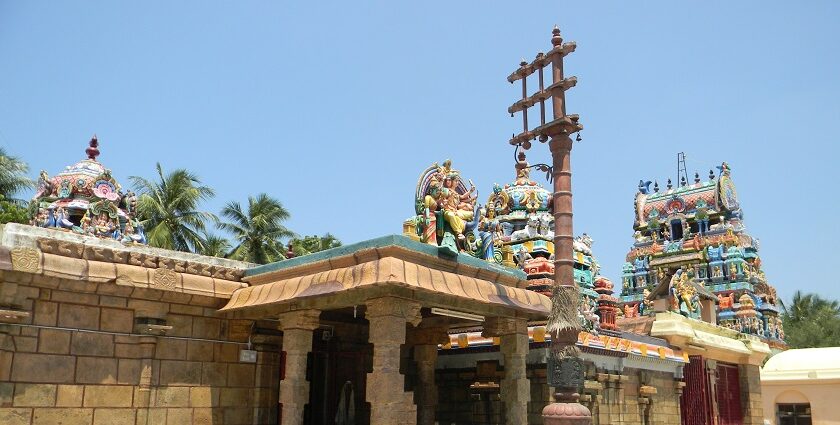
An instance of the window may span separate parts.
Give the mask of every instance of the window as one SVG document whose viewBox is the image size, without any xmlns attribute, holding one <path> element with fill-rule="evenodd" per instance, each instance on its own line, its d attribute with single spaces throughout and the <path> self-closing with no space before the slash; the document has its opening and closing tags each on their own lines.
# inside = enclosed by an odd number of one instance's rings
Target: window
<svg viewBox="0 0 840 425">
<path fill-rule="evenodd" d="M 811 425 L 811 413 L 810 404 L 804 403 L 806 404 L 777 404 L 777 416 L 779 425 Z"/>
<path fill-rule="evenodd" d="M 683 225 L 681 220 L 672 220 L 670 224 L 671 224 L 671 241 L 677 241 L 683 238 Z"/>
</svg>

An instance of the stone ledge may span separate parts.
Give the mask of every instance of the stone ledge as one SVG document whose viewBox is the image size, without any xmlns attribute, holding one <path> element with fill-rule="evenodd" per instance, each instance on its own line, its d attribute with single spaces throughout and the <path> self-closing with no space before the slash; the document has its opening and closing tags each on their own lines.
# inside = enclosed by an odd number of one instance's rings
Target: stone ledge
<svg viewBox="0 0 840 425">
<path fill-rule="evenodd" d="M 32 249 L 58 256 L 116 264 L 128 264 L 152 268 L 169 268 L 181 273 L 204 276 L 233 281 L 240 281 L 246 270 L 254 264 L 221 258 L 204 256 L 190 253 L 168 250 L 135 244 L 127 245 L 117 241 L 97 238 L 61 230 L 36 227 L 27 225 L 11 223 L 0 225 L 0 246 L 10 250 L 17 248 Z M 0 268 L 5 268 L 5 261 L 0 261 Z"/>
</svg>

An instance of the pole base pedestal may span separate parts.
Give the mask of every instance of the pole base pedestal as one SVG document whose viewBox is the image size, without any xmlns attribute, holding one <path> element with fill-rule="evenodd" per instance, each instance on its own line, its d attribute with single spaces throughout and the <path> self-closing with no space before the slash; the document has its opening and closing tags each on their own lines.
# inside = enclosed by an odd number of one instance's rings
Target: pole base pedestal
<svg viewBox="0 0 840 425">
<path fill-rule="evenodd" d="M 590 410 L 585 406 L 578 402 L 579 396 L 577 393 L 567 393 L 561 392 L 555 395 L 556 402 L 549 404 L 542 410 L 543 425 L 592 425 L 592 419 Z"/>
</svg>

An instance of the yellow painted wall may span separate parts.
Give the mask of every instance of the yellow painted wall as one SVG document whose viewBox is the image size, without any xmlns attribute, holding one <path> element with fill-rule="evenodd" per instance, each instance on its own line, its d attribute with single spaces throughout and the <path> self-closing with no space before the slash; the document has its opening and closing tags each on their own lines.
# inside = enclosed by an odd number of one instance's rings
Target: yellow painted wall
<svg viewBox="0 0 840 425">
<path fill-rule="evenodd" d="M 765 424 L 777 425 L 776 414 L 776 404 L 795 403 L 811 403 L 812 425 L 840 425 L 840 380 L 828 380 L 812 382 L 798 380 L 796 381 L 762 381 L 762 397 L 764 405 Z"/>
</svg>

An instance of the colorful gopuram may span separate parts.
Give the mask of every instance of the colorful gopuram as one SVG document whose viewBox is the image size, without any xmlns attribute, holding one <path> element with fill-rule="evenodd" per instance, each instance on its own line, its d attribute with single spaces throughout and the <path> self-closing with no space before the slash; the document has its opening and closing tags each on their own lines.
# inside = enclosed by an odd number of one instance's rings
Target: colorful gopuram
<svg viewBox="0 0 840 425">
<path fill-rule="evenodd" d="M 725 161 L 718 169 L 718 175 L 710 171 L 708 180 L 703 182 L 697 172 L 692 183 L 682 177 L 676 186 L 669 179 L 665 190 L 660 190 L 658 183 L 641 181 L 635 199 L 635 240 L 623 267 L 621 299 L 627 316 L 653 314 L 652 302 L 657 299 L 667 298 L 667 309 L 690 318 L 699 319 L 709 316 L 706 320 L 740 332 L 757 336 L 772 347 L 784 348 L 784 335 L 775 288 L 769 284 L 761 267 L 758 240 L 747 233 L 743 220 L 743 214 L 729 166 Z M 702 300 L 714 300 L 706 306 Z"/>
<path fill-rule="evenodd" d="M 37 191 L 33 199 L 34 209 L 31 224 L 35 226 L 61 229 L 71 232 L 129 243 L 146 244 L 146 239 L 142 226 L 135 217 L 136 209 L 136 195 L 130 191 L 124 193 L 120 185 L 112 176 L 110 170 L 97 160 L 100 153 L 96 135 L 90 141 L 86 150 L 87 158 L 67 167 L 51 178 L 43 169 L 39 177 Z"/>
</svg>

